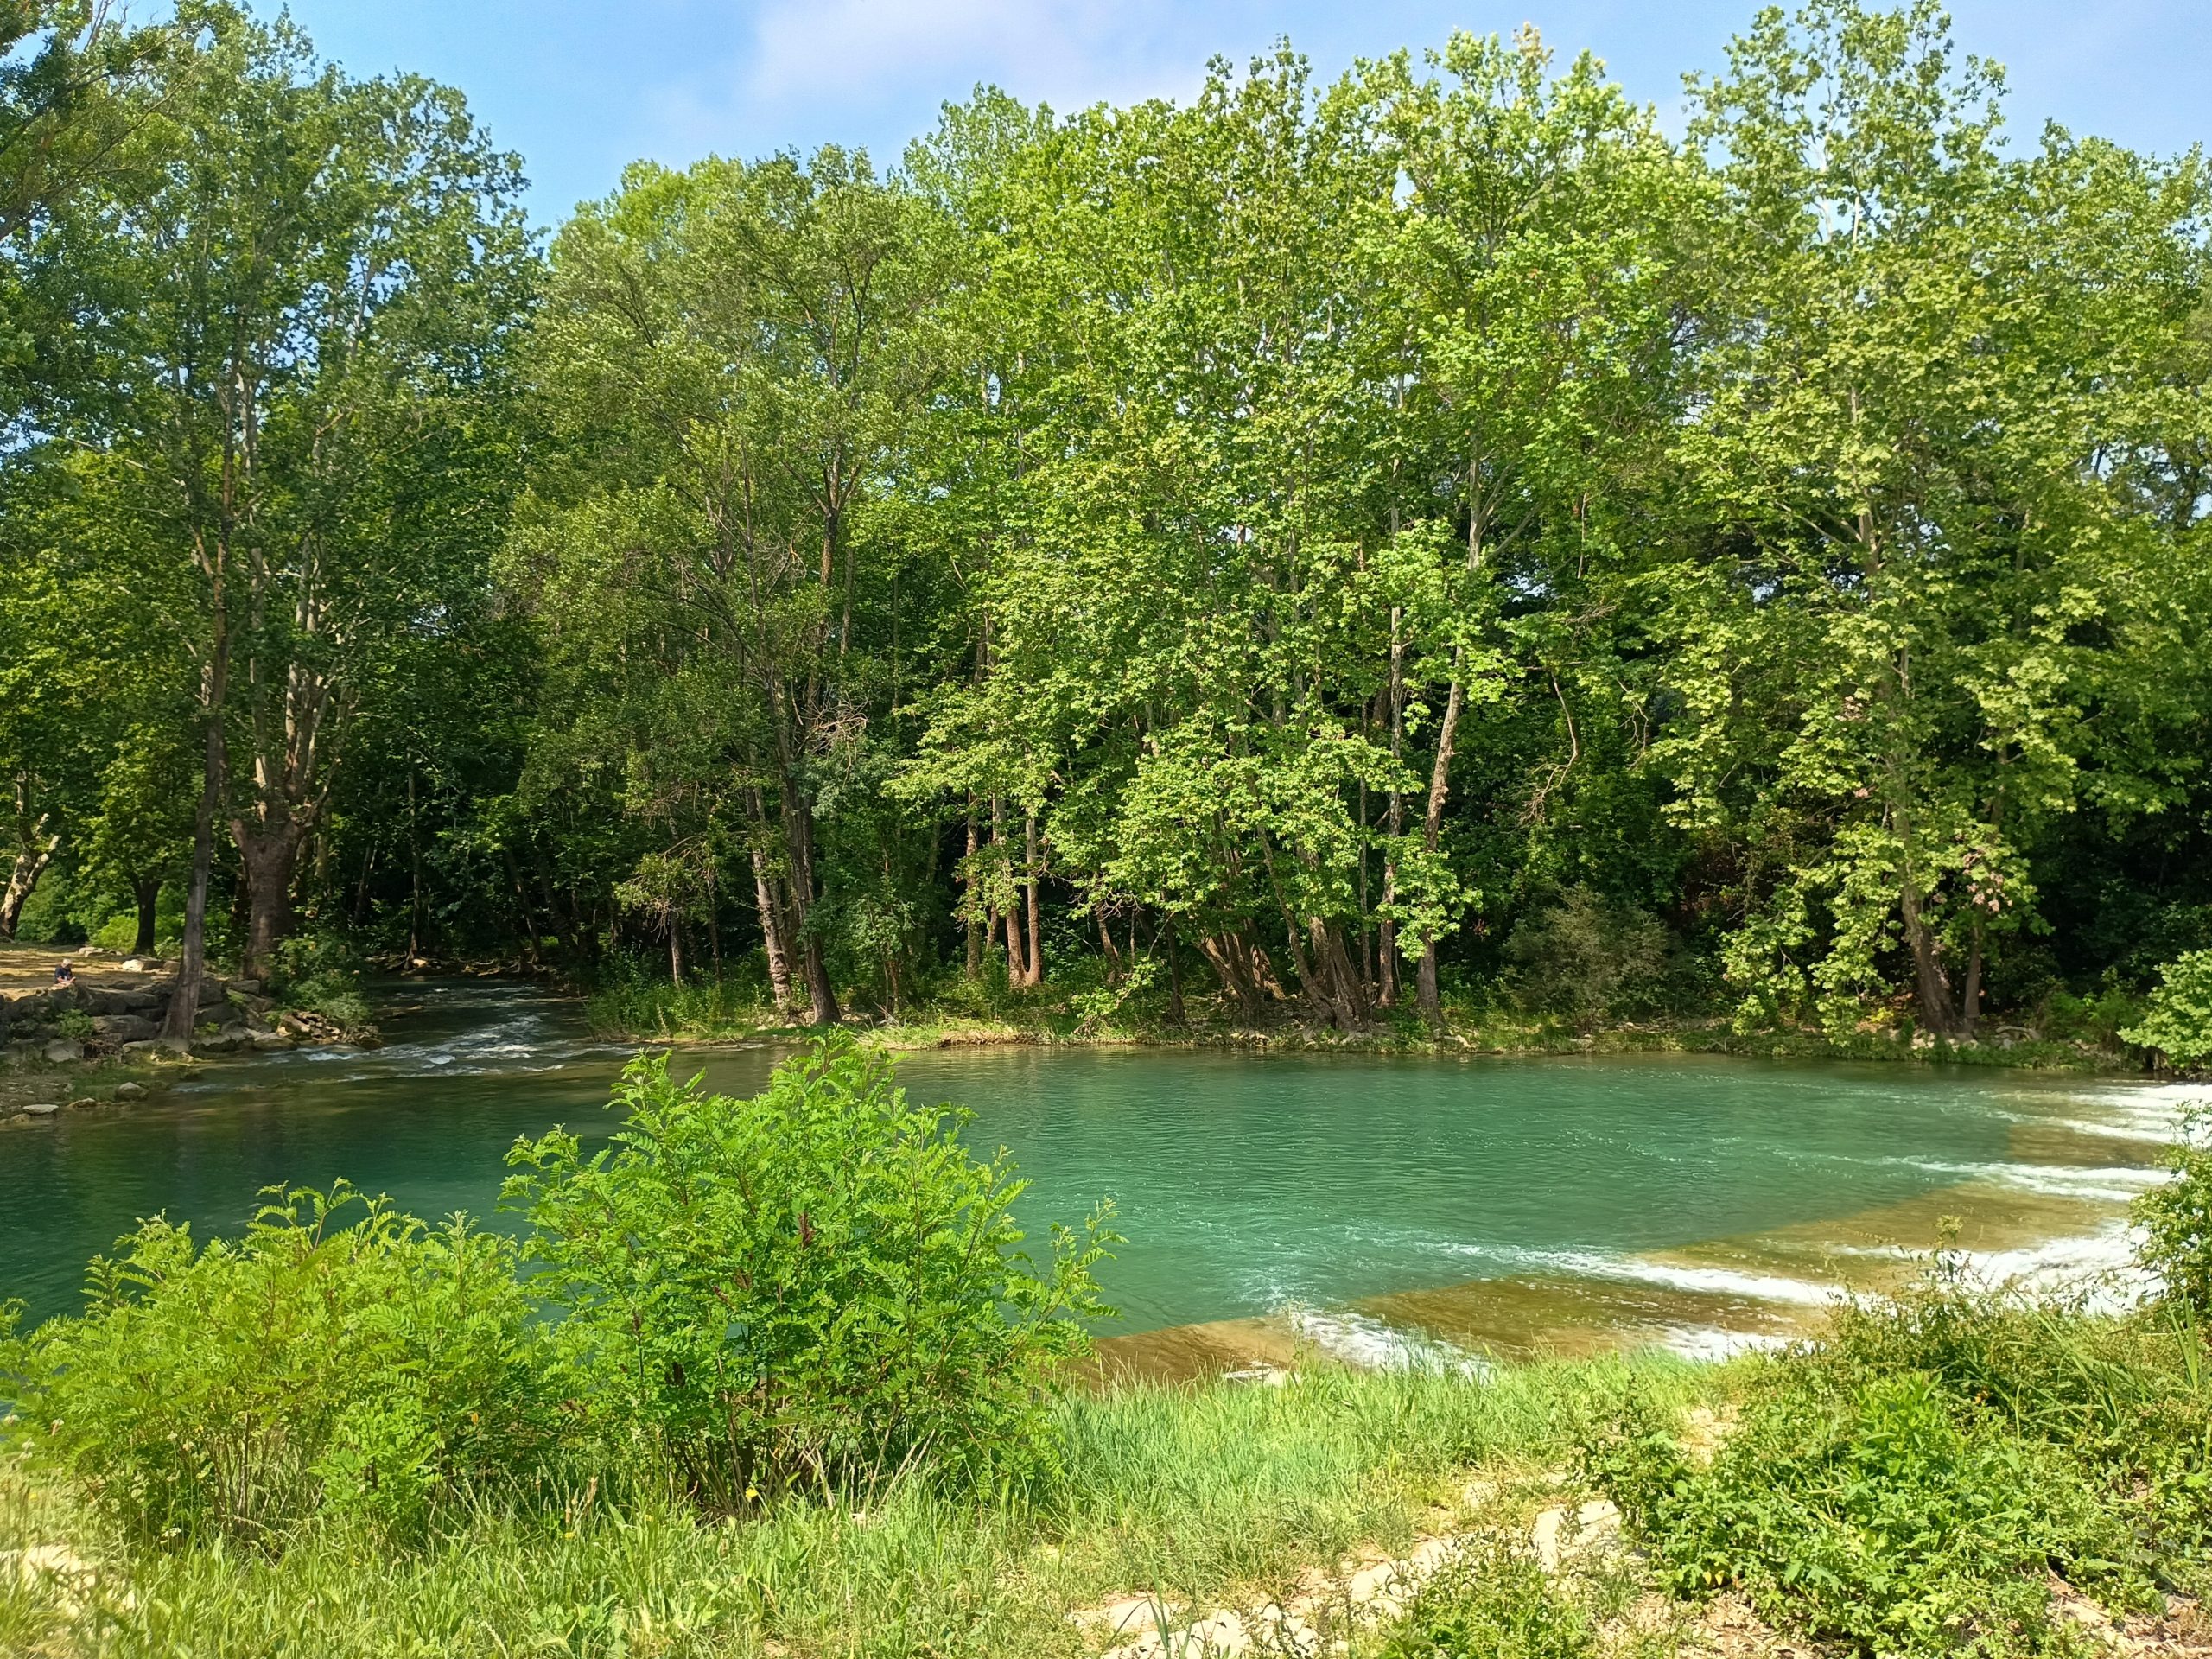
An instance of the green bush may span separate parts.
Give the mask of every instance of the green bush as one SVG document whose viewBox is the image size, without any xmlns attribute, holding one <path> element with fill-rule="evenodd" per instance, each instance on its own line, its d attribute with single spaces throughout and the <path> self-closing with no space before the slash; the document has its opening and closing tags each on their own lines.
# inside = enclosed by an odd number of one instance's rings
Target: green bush
<svg viewBox="0 0 2212 1659">
<path fill-rule="evenodd" d="M 2175 1068 L 2191 1071 L 2212 1060 L 2212 950 L 2188 953 L 2166 964 L 2159 972 L 2159 982 L 2152 992 L 2145 1017 L 2119 1033 L 2128 1043 L 2162 1052 Z"/>
<path fill-rule="evenodd" d="M 1591 1030 L 1608 1016 L 1643 1012 L 1655 1004 L 1668 968 L 1669 937 L 1663 924 L 1638 908 L 1610 904 L 1587 888 L 1578 887 L 1567 892 L 1557 903 L 1518 923 L 1509 940 L 1506 951 L 1516 965 L 1510 976 L 1516 996 L 1529 1010 L 1567 1016 L 1582 1030 Z"/>
<path fill-rule="evenodd" d="M 2191 1120 L 2183 1138 L 2169 1149 L 2167 1165 L 2172 1178 L 2139 1195 L 2133 1206 L 2134 1219 L 2144 1230 L 2145 1239 L 2139 1253 L 2142 1263 L 2157 1275 L 2167 1295 L 2187 1309 L 2195 1320 L 2212 1320 L 2212 1145 L 2207 1145 L 2209 1126 L 2201 1117 Z"/>
<path fill-rule="evenodd" d="M 2198 1366 L 2156 1319 L 2116 1319 L 1973 1286 L 1956 1255 L 1939 1255 L 1922 1281 L 1901 1294 L 1843 1310 L 1827 1339 L 1764 1362 L 1748 1389 L 1738 1424 L 1707 1466 L 1698 1466 L 1675 1441 L 1661 1414 L 1630 1399 L 1585 1445 L 1586 1463 L 1649 1544 L 1663 1581 L 1678 1594 L 1740 1588 L 1767 1617 L 1875 1652 L 2013 1654 L 2066 1650 L 2067 1635 L 2052 1620 L 2047 1568 L 2120 1605 L 2150 1605 L 2153 1556 L 2193 1559 L 2206 1536 L 2206 1447 L 2212 1445 L 2212 1414 Z"/>
<path fill-rule="evenodd" d="M 372 1010 L 360 988 L 359 959 L 348 944 L 329 935 L 308 935 L 286 939 L 279 947 L 266 989 L 286 1007 L 317 1014 L 346 1032 L 365 1032 L 372 1026 Z"/>
<path fill-rule="evenodd" d="M 54 1017 L 52 1023 L 59 1036 L 82 1043 L 90 1040 L 97 1033 L 92 1015 L 79 1008 L 66 1008 Z"/>
<path fill-rule="evenodd" d="M 1562 1592 L 1527 1547 L 1492 1541 L 1462 1550 L 1417 1588 L 1402 1615 L 1384 1632 L 1375 1659 L 1583 1659 L 1597 1651 L 1596 1630 L 1588 1613 Z"/>
<path fill-rule="evenodd" d="M 837 1035 L 779 1067 L 766 1091 L 751 1100 L 715 1096 L 670 1079 L 665 1056 L 632 1062 L 615 1100 L 628 1117 L 613 1146 L 588 1156 L 566 1131 L 516 1147 L 505 1199 L 530 1214 L 535 1290 L 568 1317 L 563 1330 L 612 1408 L 652 1435 L 684 1486 L 706 1504 L 729 1509 L 762 1492 L 801 1484 L 827 1487 L 925 1462 L 953 1473 L 1017 1476 L 1050 1457 L 1044 1408 L 1065 1359 L 1086 1344 L 1079 1318 L 1105 1314 L 1090 1272 L 1111 1239 L 1098 1212 L 1080 1234 L 1055 1226 L 1041 1271 L 1023 1253 L 1010 1209 L 1024 1190 L 1004 1155 L 980 1163 L 957 1139 L 965 1113 L 909 1104 L 887 1060 Z"/>
<path fill-rule="evenodd" d="M 92 1265 L 86 1314 L 50 1322 L 13 1348 L 7 1391 L 19 1404 L 30 1454 L 77 1477 L 95 1502 L 129 1533 L 150 1540 L 276 1541 L 287 1529 L 321 1511 L 359 1517 L 398 1537 L 419 1535 L 435 1502 L 543 1472 L 558 1426 L 547 1380 L 546 1341 L 517 1281 L 512 1243 L 455 1220 L 435 1230 L 341 1185 L 328 1192 L 273 1190 L 241 1242 L 196 1245 L 188 1229 L 156 1217 Z"/>
<path fill-rule="evenodd" d="M 1743 1591 L 1764 1618 L 1871 1652 L 1907 1655 L 2044 1653 L 2062 1649 L 2043 1574 L 2048 1562 L 2102 1570 L 2118 1533 L 2082 1483 L 2051 1450 L 2005 1434 L 1986 1421 L 1960 1421 L 1935 1379 L 1912 1372 L 1882 1377 L 1840 1396 L 1804 1386 L 1804 1372 L 1786 1363 L 1763 1386 L 1709 1468 L 1698 1470 L 1652 1421 L 1630 1420 L 1588 1452 L 1590 1471 L 1611 1492 L 1649 1546 L 1661 1580 L 1675 1594 L 1700 1598 L 1730 1586 Z"/>
</svg>

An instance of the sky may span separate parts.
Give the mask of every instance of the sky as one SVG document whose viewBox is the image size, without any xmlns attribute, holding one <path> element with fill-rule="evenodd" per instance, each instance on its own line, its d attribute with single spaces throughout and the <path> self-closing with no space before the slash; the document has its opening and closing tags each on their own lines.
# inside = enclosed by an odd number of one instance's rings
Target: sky
<svg viewBox="0 0 2212 1659">
<path fill-rule="evenodd" d="M 1532 22 L 1563 57 L 1590 48 L 1633 97 L 1676 115 L 1683 72 L 1720 67 L 1726 40 L 1751 15 L 1751 0 L 290 0 L 292 13 L 324 53 L 358 75 L 407 68 L 460 86 L 497 142 L 524 156 L 534 219 L 556 225 L 576 201 L 606 195 L 634 158 L 681 166 L 709 153 L 747 156 L 833 142 L 865 148 L 886 163 L 981 81 L 1058 109 L 1192 92 L 1216 54 L 1240 63 L 1285 35 L 1329 77 L 1360 57 L 1441 44 L 1455 29 L 1504 33 Z M 2162 154 L 2212 138 L 2212 0 L 1953 0 L 1955 34 L 1961 48 L 2005 66 L 2012 128 L 2031 137 L 2049 119 Z"/>
</svg>

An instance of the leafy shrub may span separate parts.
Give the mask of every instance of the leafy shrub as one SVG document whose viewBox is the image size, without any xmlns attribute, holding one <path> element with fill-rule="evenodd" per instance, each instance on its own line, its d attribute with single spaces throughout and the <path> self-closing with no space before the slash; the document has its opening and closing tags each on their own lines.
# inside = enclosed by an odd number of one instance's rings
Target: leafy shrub
<svg viewBox="0 0 2212 1659">
<path fill-rule="evenodd" d="M 274 998 L 288 1007 L 319 1015 L 346 1032 L 363 1032 L 372 1026 L 372 1012 L 360 988 L 359 959 L 346 943 L 327 935 L 309 935 L 289 938 L 280 945 L 267 988 Z"/>
<path fill-rule="evenodd" d="M 1017 1474 L 1050 1456 L 1044 1408 L 1062 1363 L 1086 1342 L 1076 1317 L 1103 1314 L 1090 1271 L 1111 1239 L 1096 1214 L 1081 1235 L 1054 1227 L 1049 1266 L 1035 1271 L 1009 1211 L 1024 1189 L 1003 1154 L 986 1163 L 969 1157 L 956 1136 L 964 1113 L 909 1104 L 887 1060 L 837 1035 L 779 1067 L 766 1091 L 750 1100 L 713 1096 L 670 1079 L 665 1056 L 632 1062 L 616 1096 L 628 1120 L 611 1147 L 586 1157 L 574 1135 L 560 1131 L 514 1148 L 506 1200 L 528 1211 L 539 1273 L 531 1285 L 569 1316 L 564 1331 L 615 1409 L 651 1433 L 685 1486 L 707 1504 L 731 1508 L 758 1492 L 802 1482 L 827 1485 L 927 1460 L 953 1472 Z"/>
<path fill-rule="evenodd" d="M 1808 1371 L 1786 1361 L 1770 1373 L 1708 1469 L 1695 1469 L 1664 1431 L 1632 1415 L 1587 1453 L 1591 1472 L 1606 1486 L 1649 1547 L 1662 1580 L 1675 1593 L 1700 1597 L 1735 1586 L 1767 1618 L 1873 1652 L 1913 1655 L 2042 1653 L 2061 1648 L 2042 1572 L 2053 1560 L 2102 1571 L 2119 1531 L 2064 1460 L 2049 1448 L 2005 1434 L 1986 1419 L 1960 1420 L 1935 1379 L 1915 1372 L 1881 1376 L 1840 1395 L 1807 1385 Z"/>
<path fill-rule="evenodd" d="M 586 1002 L 586 1015 L 594 1033 L 627 1038 L 746 1031 L 777 1023 L 766 978 L 765 959 L 757 952 L 732 965 L 733 970 L 723 981 L 690 980 L 680 985 L 670 982 L 664 962 L 649 969 L 634 958 L 618 958 L 602 969 Z"/>
<path fill-rule="evenodd" d="M 1461 1551 L 1418 1587 L 1402 1617 L 1389 1628 L 1376 1652 L 1376 1659 L 1582 1659 L 1596 1651 L 1595 1629 L 1588 1613 L 1563 1593 L 1528 1548 L 1494 1541 Z"/>
<path fill-rule="evenodd" d="M 2212 1061 L 2212 950 L 2188 953 L 2166 964 L 2160 971 L 2159 982 L 2152 992 L 2145 1017 L 2120 1033 L 2128 1043 L 2163 1052 L 2172 1066 L 2190 1071 Z"/>
<path fill-rule="evenodd" d="M 1610 1014 L 1635 1013 L 1650 1006 L 1666 974 L 1669 938 L 1662 924 L 1640 909 L 1609 904 L 1587 888 L 1578 887 L 1566 893 L 1559 902 L 1516 925 L 1506 950 L 1516 965 L 1512 976 L 1517 995 L 1531 1009 L 1570 1017 L 1580 1029 L 1590 1030 Z"/>
<path fill-rule="evenodd" d="M 1647 1540 L 1668 1586 L 1693 1596 L 1737 1586 L 1769 1617 L 1873 1651 L 1904 1654 L 2046 1652 L 2067 1647 L 2053 1620 L 2044 1573 L 2055 1565 L 2078 1585 L 2126 1605 L 2145 1601 L 2153 1549 L 2193 1556 L 2206 1532 L 2205 1453 L 2212 1423 L 2198 1369 L 2156 1321 L 2097 1319 L 2075 1307 L 1982 1288 L 1969 1281 L 1961 1257 L 1944 1254 L 1906 1292 L 1842 1310 L 1827 1339 L 1766 1361 L 1749 1389 L 1738 1427 L 1705 1468 L 1689 1459 L 1657 1414 L 1631 1397 L 1584 1446 L 1587 1465 Z"/>
<path fill-rule="evenodd" d="M 2183 1306 L 2198 1320 L 2212 1319 L 2212 1144 L 2208 1144 L 2208 1123 L 2196 1117 L 2188 1124 L 2183 1138 L 2169 1148 L 2167 1164 L 2172 1178 L 2143 1193 L 2135 1201 L 2133 1212 L 2145 1236 L 2139 1254 L 2142 1263 L 2157 1275 L 2167 1295 Z"/>
<path fill-rule="evenodd" d="M 81 1043 L 90 1040 L 97 1033 L 94 1020 L 89 1013 L 79 1008 L 66 1008 L 53 1019 L 53 1027 L 60 1036 Z"/>
<path fill-rule="evenodd" d="M 358 1516 L 399 1537 L 419 1534 L 437 1500 L 539 1471 L 557 1427 L 545 1382 L 545 1339 L 517 1281 L 512 1243 L 471 1229 L 461 1217 L 435 1230 L 340 1184 L 329 1192 L 272 1190 L 242 1241 L 196 1246 L 187 1228 L 154 1218 L 91 1266 L 87 1313 L 48 1323 L 16 1347 L 10 1394 L 20 1402 L 31 1453 L 76 1475 L 94 1500 L 129 1532 L 151 1540 L 276 1541 L 285 1529 L 319 1511 Z"/>
</svg>

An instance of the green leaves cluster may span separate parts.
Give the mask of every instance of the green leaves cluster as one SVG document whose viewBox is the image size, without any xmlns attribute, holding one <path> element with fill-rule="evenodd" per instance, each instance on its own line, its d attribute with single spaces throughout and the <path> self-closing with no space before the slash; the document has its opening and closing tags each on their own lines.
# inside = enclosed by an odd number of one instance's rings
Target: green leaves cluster
<svg viewBox="0 0 2212 1659">
<path fill-rule="evenodd" d="M 965 1113 L 909 1104 L 885 1057 L 836 1037 L 779 1067 L 767 1090 L 741 1101 L 671 1081 L 665 1056 L 632 1063 L 615 1103 L 627 1116 L 612 1145 L 588 1154 L 566 1131 L 517 1147 L 505 1200 L 530 1216 L 531 1290 L 563 1314 L 563 1337 L 602 1391 L 597 1406 L 646 1438 L 702 1502 L 726 1509 L 794 1485 L 821 1490 L 925 1464 L 963 1476 L 1014 1477 L 1051 1452 L 1042 1415 L 1059 1367 L 1085 1344 L 1080 1319 L 1106 1314 L 1090 1273 L 1113 1240 L 1103 1208 L 1078 1231 L 1052 1228 L 1048 1257 L 1033 1265 L 1011 1209 L 1026 1189 L 1004 1154 L 978 1161 L 957 1138 Z"/>
<path fill-rule="evenodd" d="M 2208 1524 L 2207 1402 L 2197 1326 L 2167 1305 L 2116 1319 L 1974 1283 L 1960 1258 L 1942 1254 L 1906 1292 L 1841 1309 L 1827 1338 L 1761 1362 L 1738 1419 L 1710 1456 L 1694 1454 L 1635 1397 L 1584 1440 L 1589 1471 L 1621 1504 L 1671 1589 L 1694 1599 L 1736 1589 L 1775 1622 L 1874 1653 L 2069 1654 L 2076 1638 L 2050 1592 L 2051 1572 L 2116 1610 L 2160 1606 L 2158 1575 L 2200 1552 Z"/>
<path fill-rule="evenodd" d="M 674 1492 L 723 1512 L 794 1489 L 824 1494 L 920 1471 L 951 1482 L 1013 1484 L 1051 1471 L 1058 1452 L 1047 1408 L 1088 1343 L 1084 1321 L 1108 1316 L 1092 1272 L 1116 1241 L 1104 1205 L 1076 1230 L 1053 1226 L 1042 1259 L 1032 1261 L 1011 1210 L 1027 1189 L 1005 1154 L 976 1160 L 957 1136 L 965 1113 L 909 1104 L 884 1058 L 836 1037 L 784 1064 L 760 1096 L 737 1101 L 671 1081 L 665 1059 L 633 1063 L 615 1099 L 625 1126 L 594 1153 L 563 1130 L 515 1146 L 506 1198 L 528 1217 L 522 1243 L 454 1218 L 434 1229 L 340 1183 L 329 1192 L 273 1190 L 241 1240 L 203 1244 L 158 1217 L 91 1266 L 86 1312 L 14 1337 L 18 1306 L 0 1310 L 0 1382 L 14 1408 L 7 1431 L 33 1458 L 68 1472 L 120 1528 L 148 1542 L 230 1541 L 272 1549 L 315 1516 L 359 1522 L 404 1544 L 444 1512 Z"/>
<path fill-rule="evenodd" d="M 517 1278 L 514 1244 L 456 1219 L 435 1230 L 340 1183 L 329 1192 L 272 1190 L 241 1241 L 198 1243 L 187 1228 L 156 1217 L 124 1239 L 116 1255 L 93 1262 L 84 1315 L 50 1322 L 16 1344 L 10 1390 L 23 1419 L 16 1430 L 35 1454 L 71 1471 L 118 1525 L 147 1541 L 277 1543 L 290 1528 L 319 1511 L 353 1516 L 403 1541 L 419 1535 L 433 1507 L 551 1472 L 563 1421 L 545 1332 Z"/>
</svg>

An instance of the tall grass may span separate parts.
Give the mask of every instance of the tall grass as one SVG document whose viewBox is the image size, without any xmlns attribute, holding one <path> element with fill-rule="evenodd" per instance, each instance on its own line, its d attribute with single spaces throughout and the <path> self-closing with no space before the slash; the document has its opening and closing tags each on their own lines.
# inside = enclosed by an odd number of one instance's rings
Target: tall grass
<svg viewBox="0 0 2212 1659">
<path fill-rule="evenodd" d="M 681 983 L 639 970 L 634 963 L 616 963 L 586 997 L 586 1016 L 596 1035 L 634 1039 L 737 1036 L 790 1023 L 776 1015 L 764 983 L 754 976 L 744 975 L 718 980 L 689 979 Z"/>
<path fill-rule="evenodd" d="M 0 1552 L 60 1542 L 100 1570 L 65 1595 L 0 1571 L 0 1653 L 46 1656 L 740 1656 L 803 1653 L 829 1659 L 892 1659 L 892 1656 L 1073 1656 L 1086 1646 L 1068 1611 L 1131 1592 L 1192 1604 L 1276 1592 L 1300 1571 L 1366 1543 L 1397 1548 L 1455 1503 L 1474 1463 L 1542 1470 L 1565 1459 L 1576 1424 L 1632 1374 L 1652 1396 L 1685 1403 L 1716 1385 L 1716 1375 L 1666 1360 L 1526 1367 L 1481 1380 L 1449 1374 L 1311 1373 L 1282 1387 L 1132 1388 L 1065 1400 L 1057 1410 L 1065 1457 L 1059 1471 L 1020 1490 L 957 1497 L 910 1478 L 836 1504 L 792 1499 L 736 1520 L 707 1522 L 674 1502 L 613 1508 L 589 1489 L 540 1522 L 486 1509 L 451 1510 L 422 1548 L 395 1554 L 387 1537 L 346 1523 L 317 1522 L 296 1535 L 279 1557 L 229 1547 L 127 1551 L 72 1494 L 35 1484 L 20 1462 L 0 1462 Z"/>
</svg>

